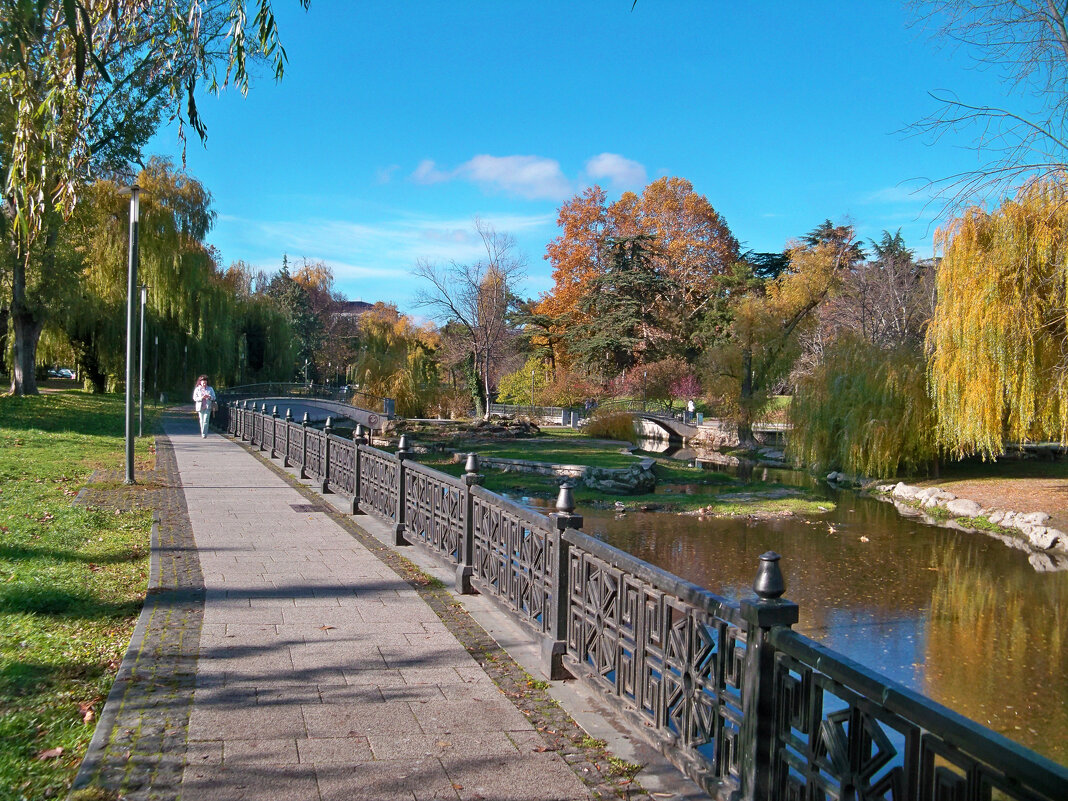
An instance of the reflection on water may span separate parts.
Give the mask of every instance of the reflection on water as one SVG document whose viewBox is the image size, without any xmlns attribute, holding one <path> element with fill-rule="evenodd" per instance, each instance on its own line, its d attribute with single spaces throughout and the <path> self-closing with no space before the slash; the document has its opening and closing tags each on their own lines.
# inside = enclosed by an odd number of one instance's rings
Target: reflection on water
<svg viewBox="0 0 1068 801">
<path fill-rule="evenodd" d="M 781 553 L 788 598 L 800 604 L 798 631 L 1061 763 L 1068 763 L 1068 656 L 1065 652 L 1068 622 L 1068 572 L 1036 573 L 1025 554 L 991 538 L 934 527 L 898 515 L 893 506 L 823 485 L 827 495 L 839 504 L 834 511 L 817 518 L 776 518 L 771 520 L 707 519 L 656 513 L 616 514 L 610 511 L 579 509 L 585 518 L 584 530 L 645 560 L 734 600 L 750 595 L 759 555 L 769 549 Z"/>
</svg>

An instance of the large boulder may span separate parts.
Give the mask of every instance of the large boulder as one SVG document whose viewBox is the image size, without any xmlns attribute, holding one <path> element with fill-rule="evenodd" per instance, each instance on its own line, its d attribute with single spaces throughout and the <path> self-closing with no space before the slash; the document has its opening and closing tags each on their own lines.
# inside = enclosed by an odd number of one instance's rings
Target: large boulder
<svg viewBox="0 0 1068 801">
<path fill-rule="evenodd" d="M 615 469 L 592 467 L 587 467 L 583 480 L 585 486 L 596 491 L 618 495 L 625 495 L 644 494 L 652 492 L 657 484 L 655 474 L 645 465 L 636 463 L 633 467 L 622 469 Z"/>
<path fill-rule="evenodd" d="M 981 513 L 982 508 L 977 502 L 967 499 L 956 498 L 945 502 L 945 509 L 956 517 L 975 518 Z"/>
<path fill-rule="evenodd" d="M 1036 526 L 1031 527 L 1026 533 L 1029 540 L 1034 547 L 1043 550 L 1048 550 L 1056 546 L 1063 533 L 1056 529 L 1043 526 Z"/>
<path fill-rule="evenodd" d="M 899 482 L 894 488 L 892 493 L 894 497 L 904 500 L 914 500 L 920 489 L 914 486 L 908 485 L 903 482 Z"/>
</svg>

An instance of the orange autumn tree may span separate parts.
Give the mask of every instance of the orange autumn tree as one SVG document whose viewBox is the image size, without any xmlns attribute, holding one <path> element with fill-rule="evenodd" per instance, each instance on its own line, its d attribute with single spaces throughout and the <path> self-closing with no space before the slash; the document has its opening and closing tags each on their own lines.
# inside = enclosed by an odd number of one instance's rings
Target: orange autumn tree
<svg viewBox="0 0 1068 801">
<path fill-rule="evenodd" d="M 675 350 L 686 351 L 690 334 L 716 291 L 715 277 L 726 274 L 739 257 L 739 245 L 723 219 L 704 196 L 694 191 L 691 181 L 676 177 L 664 177 L 648 185 L 639 196 L 629 191 L 609 205 L 606 190 L 593 185 L 561 206 L 558 214 L 559 236 L 549 243 L 545 257 L 553 264 L 554 287 L 540 299 L 534 311 L 556 323 L 552 333 L 590 322 L 581 302 L 594 280 L 607 272 L 612 241 L 643 234 L 652 237 L 649 257 L 658 275 L 670 280 L 673 296 L 666 305 L 676 317 L 669 326 L 676 334 Z M 541 344 L 554 347 L 554 361 L 566 366 L 573 361 L 558 337 L 550 336 Z"/>
<path fill-rule="evenodd" d="M 685 315 L 690 321 L 701 312 L 713 296 L 716 277 L 727 274 L 733 264 L 739 260 L 739 244 L 724 221 L 705 196 L 696 193 L 688 179 L 664 177 L 645 187 L 636 208 L 637 226 L 642 232 L 654 235 L 658 246 L 653 258 L 659 260 L 663 274 L 674 283 L 682 298 Z"/>
</svg>

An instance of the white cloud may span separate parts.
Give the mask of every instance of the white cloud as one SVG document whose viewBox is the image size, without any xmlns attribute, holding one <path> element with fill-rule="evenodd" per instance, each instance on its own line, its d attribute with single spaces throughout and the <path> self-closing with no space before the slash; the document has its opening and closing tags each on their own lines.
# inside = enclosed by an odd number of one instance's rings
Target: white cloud
<svg viewBox="0 0 1068 801">
<path fill-rule="evenodd" d="M 453 176 L 452 174 L 438 170 L 434 160 L 427 159 L 420 162 L 411 177 L 415 182 L 423 184 L 432 184 L 450 180 Z"/>
<path fill-rule="evenodd" d="M 564 175 L 557 160 L 534 156 L 513 156 L 497 157 L 489 155 L 478 155 L 457 169 L 458 173 L 485 187 L 497 187 L 507 192 L 531 199 L 561 200 L 567 197 L 572 191 L 572 185 Z"/>
<path fill-rule="evenodd" d="M 532 155 L 495 156 L 487 154 L 480 154 L 452 169 L 441 169 L 433 159 L 420 162 L 410 177 L 414 182 L 427 185 L 456 180 L 463 180 L 476 184 L 489 193 L 499 191 L 531 200 L 546 200 L 558 202 L 566 199 L 589 180 L 607 183 L 615 190 L 640 189 L 647 181 L 647 170 L 642 164 L 619 154 L 605 152 L 588 159 L 581 175 L 575 180 L 569 179 L 564 173 L 559 162 L 554 159 Z"/>
<path fill-rule="evenodd" d="M 441 170 L 433 160 L 422 160 L 410 177 L 414 182 L 424 184 L 433 184 L 457 179 L 470 181 L 489 191 L 502 191 L 528 199 L 540 199 L 556 201 L 564 199 L 572 192 L 572 184 L 564 175 L 558 162 L 554 160 L 537 156 L 494 156 L 481 153 L 452 170 Z"/>
<path fill-rule="evenodd" d="M 608 153 L 602 153 L 588 160 L 586 164 L 586 173 L 593 179 L 597 181 L 607 180 L 616 189 L 639 189 L 645 185 L 647 178 L 647 172 L 644 166 L 638 162 L 626 158 L 618 154 Z"/>
</svg>

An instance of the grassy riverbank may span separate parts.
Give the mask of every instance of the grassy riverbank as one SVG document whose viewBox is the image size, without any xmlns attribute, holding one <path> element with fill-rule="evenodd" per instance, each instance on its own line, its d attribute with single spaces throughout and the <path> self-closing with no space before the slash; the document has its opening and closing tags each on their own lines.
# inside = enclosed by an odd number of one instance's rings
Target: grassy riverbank
<svg viewBox="0 0 1068 801">
<path fill-rule="evenodd" d="M 120 513 L 71 505 L 77 493 L 95 469 L 115 469 L 123 464 L 123 398 L 67 391 L 32 397 L 0 397 L 0 742 L 0 801 L 62 797 L 83 756 L 141 608 L 147 582 L 150 520 L 148 510 Z M 150 468 L 154 457 L 149 436 L 137 442 L 138 467 Z"/>
</svg>

